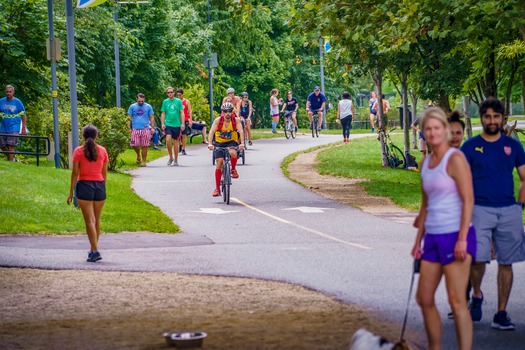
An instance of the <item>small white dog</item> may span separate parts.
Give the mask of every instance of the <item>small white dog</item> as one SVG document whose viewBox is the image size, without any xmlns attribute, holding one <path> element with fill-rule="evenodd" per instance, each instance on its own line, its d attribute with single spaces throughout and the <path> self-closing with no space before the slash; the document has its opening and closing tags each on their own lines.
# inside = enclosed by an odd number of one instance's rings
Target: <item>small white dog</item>
<svg viewBox="0 0 525 350">
<path fill-rule="evenodd" d="M 380 336 L 375 335 L 363 328 L 361 328 L 353 335 L 350 346 L 349 350 L 409 350 L 409 349 L 405 342 L 401 342 L 393 343 L 384 338 Z"/>
</svg>

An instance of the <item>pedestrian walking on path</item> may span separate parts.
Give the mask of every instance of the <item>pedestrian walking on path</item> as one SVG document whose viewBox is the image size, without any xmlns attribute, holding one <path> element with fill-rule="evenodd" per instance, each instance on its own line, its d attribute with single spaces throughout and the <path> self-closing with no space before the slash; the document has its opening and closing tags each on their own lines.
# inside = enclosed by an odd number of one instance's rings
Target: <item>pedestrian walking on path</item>
<svg viewBox="0 0 525 350">
<path fill-rule="evenodd" d="M 84 127 L 83 132 L 84 144 L 78 147 L 74 150 L 73 161 L 73 168 L 71 176 L 70 191 L 69 195 L 67 199 L 67 205 L 71 204 L 75 191 L 78 203 L 83 215 L 86 226 L 86 231 L 90 244 L 90 250 L 88 254 L 87 262 L 95 262 L 103 259 L 98 251 L 98 243 L 100 235 L 100 219 L 106 198 L 106 188 L 105 184 L 107 176 L 107 170 L 109 159 L 106 149 L 95 142 L 98 135 L 98 129 L 94 126 L 90 124 Z"/>
<path fill-rule="evenodd" d="M 525 200 L 525 152 L 521 143 L 505 135 L 501 131 L 505 110 L 504 103 L 496 98 L 490 97 L 481 103 L 479 110 L 483 130 L 481 134 L 466 141 L 461 148 L 467 159 L 472 170 L 475 202 L 472 220 L 477 232 L 477 256 L 474 264 L 471 269 L 471 280 L 473 291 L 470 313 L 474 321 L 480 321 L 482 317 L 482 306 L 484 299 L 481 287 L 486 265 L 492 258 L 491 250 L 493 245 L 498 266 L 498 304 L 497 313 L 493 316 L 492 328 L 502 330 L 514 330 L 515 326 L 511 321 L 506 310 L 510 295 L 513 281 L 513 275 L 512 264 L 525 260 L 525 236 L 523 228 L 522 212 Z M 520 182 L 517 202 L 514 193 L 513 172 L 516 168 Z"/>
<path fill-rule="evenodd" d="M 466 302 L 465 291 L 468 283 L 470 266 L 476 255 L 476 234 L 471 222 L 474 199 L 470 170 L 467 161 L 462 153 L 449 145 L 450 130 L 445 113 L 439 108 L 430 108 L 422 115 L 421 124 L 425 137 L 435 151 L 423 161 L 421 173 L 422 185 L 422 202 L 419 214 L 418 231 L 412 253 L 413 258 L 422 260 L 418 289 L 416 297 L 422 311 L 428 342 L 428 349 L 434 350 L 441 349 L 442 327 L 441 318 L 435 303 L 435 293 L 443 275 L 445 276 L 448 299 L 454 315 L 459 350 L 468 350 L 472 348 L 473 336 L 473 328 Z"/>
</svg>

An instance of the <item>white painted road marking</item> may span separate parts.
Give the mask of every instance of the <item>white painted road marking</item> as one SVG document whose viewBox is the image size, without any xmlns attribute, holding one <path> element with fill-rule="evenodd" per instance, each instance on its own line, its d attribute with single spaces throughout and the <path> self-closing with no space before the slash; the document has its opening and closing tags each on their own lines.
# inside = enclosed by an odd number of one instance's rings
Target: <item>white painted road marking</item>
<svg viewBox="0 0 525 350">
<path fill-rule="evenodd" d="M 324 238 L 338 242 L 347 245 L 354 247 L 368 250 L 370 247 L 356 243 L 349 242 L 330 235 L 324 233 L 292 222 L 281 218 L 254 207 L 236 198 L 232 197 L 230 199 L 246 207 L 278 221 L 315 234 Z"/>
<path fill-rule="evenodd" d="M 197 211 L 193 211 L 195 212 L 209 214 L 224 214 L 237 212 L 239 211 L 226 211 L 220 208 L 198 208 L 201 210 Z"/>
<path fill-rule="evenodd" d="M 295 210 L 300 211 L 304 213 L 324 213 L 324 210 L 327 210 L 331 208 L 308 207 L 297 207 L 295 208 L 291 208 L 281 209 L 284 210 Z"/>
</svg>

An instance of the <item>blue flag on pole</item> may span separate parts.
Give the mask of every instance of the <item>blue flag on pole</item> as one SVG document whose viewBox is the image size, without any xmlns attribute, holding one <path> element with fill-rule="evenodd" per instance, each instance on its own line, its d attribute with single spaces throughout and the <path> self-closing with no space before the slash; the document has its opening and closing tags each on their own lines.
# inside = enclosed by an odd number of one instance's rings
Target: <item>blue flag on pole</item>
<svg viewBox="0 0 525 350">
<path fill-rule="evenodd" d="M 99 5 L 107 1 L 108 0 L 78 0 L 77 3 L 77 8 L 83 8 L 94 7 Z"/>
</svg>

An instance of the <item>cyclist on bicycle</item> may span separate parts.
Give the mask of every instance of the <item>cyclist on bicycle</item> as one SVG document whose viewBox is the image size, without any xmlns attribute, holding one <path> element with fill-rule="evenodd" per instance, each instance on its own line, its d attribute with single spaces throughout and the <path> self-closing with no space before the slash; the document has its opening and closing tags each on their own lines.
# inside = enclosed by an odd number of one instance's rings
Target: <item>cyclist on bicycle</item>
<svg viewBox="0 0 525 350">
<path fill-rule="evenodd" d="M 231 87 L 230 87 L 226 90 L 227 96 L 223 98 L 222 103 L 223 104 L 227 102 L 231 102 L 234 108 L 234 112 L 237 117 L 240 113 L 239 109 L 240 107 L 241 98 L 240 97 L 235 95 L 235 90 Z"/>
<path fill-rule="evenodd" d="M 252 101 L 248 99 L 248 93 L 244 91 L 241 95 L 240 110 L 240 117 L 242 117 L 244 121 L 246 131 L 246 135 L 245 136 L 248 141 L 248 143 L 251 147 L 252 143 L 251 136 L 251 117 L 253 113 Z"/>
<path fill-rule="evenodd" d="M 314 113 L 318 114 L 318 122 L 317 129 L 320 130 L 322 126 L 323 112 L 326 102 L 326 98 L 324 94 L 320 90 L 319 86 L 316 86 L 313 92 L 308 96 L 306 105 L 306 109 L 308 113 L 308 116 L 311 126 Z"/>
<path fill-rule="evenodd" d="M 291 114 L 291 117 L 293 121 L 295 128 L 296 133 L 297 131 L 297 123 L 296 114 L 299 106 L 298 101 L 293 95 L 291 90 L 290 89 L 287 93 L 287 97 L 286 98 L 283 102 L 283 106 L 281 110 L 283 113 L 286 109 L 286 111 L 284 115 L 286 117 Z"/>
<path fill-rule="evenodd" d="M 238 157 L 236 147 L 241 151 L 244 149 L 244 136 L 242 126 L 239 118 L 235 116 L 233 103 L 226 102 L 221 107 L 222 112 L 220 117 L 216 118 L 211 126 L 208 138 L 208 148 L 213 151 L 216 162 L 215 178 L 216 188 L 212 195 L 215 197 L 220 196 L 220 182 L 222 174 L 222 170 L 225 154 L 225 147 L 229 148 L 229 152 L 231 161 L 231 175 L 234 179 L 239 177 L 236 167 Z M 216 150 L 215 147 L 221 147 Z"/>
</svg>

